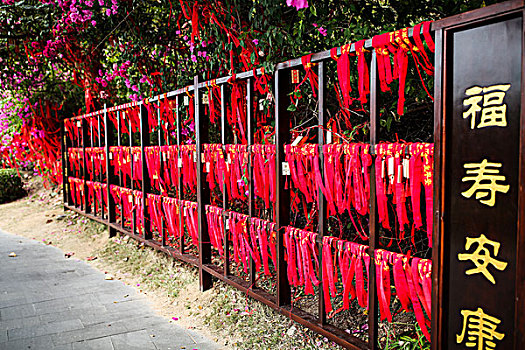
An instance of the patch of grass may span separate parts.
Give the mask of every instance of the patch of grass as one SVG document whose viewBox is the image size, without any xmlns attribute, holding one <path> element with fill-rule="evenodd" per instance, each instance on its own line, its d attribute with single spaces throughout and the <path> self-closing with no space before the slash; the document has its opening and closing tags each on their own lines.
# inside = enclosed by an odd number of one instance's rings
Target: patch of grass
<svg viewBox="0 0 525 350">
<path fill-rule="evenodd" d="M 234 346 L 239 349 L 339 349 L 343 349 L 336 344 L 284 316 L 279 314 L 269 307 L 249 297 L 243 293 L 226 284 L 218 282 L 214 288 L 215 296 L 210 306 L 211 310 L 205 317 L 205 323 L 212 329 L 231 336 L 239 340 Z"/>
<path fill-rule="evenodd" d="M 169 257 L 162 253 L 135 241 L 127 236 L 118 236 L 108 240 L 107 244 L 98 252 L 98 256 L 122 272 L 130 274 L 139 280 L 141 285 L 146 289 L 160 291 L 170 298 L 176 298 L 179 294 L 180 290 L 189 284 L 197 280 L 197 274 L 179 262 Z"/>
</svg>

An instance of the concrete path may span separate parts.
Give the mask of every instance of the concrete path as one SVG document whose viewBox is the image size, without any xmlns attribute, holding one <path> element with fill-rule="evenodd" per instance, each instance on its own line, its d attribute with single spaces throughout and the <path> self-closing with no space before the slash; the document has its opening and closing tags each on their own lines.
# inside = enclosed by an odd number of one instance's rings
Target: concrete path
<svg viewBox="0 0 525 350">
<path fill-rule="evenodd" d="M 82 261 L 64 258 L 62 251 L 54 247 L 21 237 L 9 234 L 0 230 L 0 349 L 12 350 L 25 349 L 47 350 L 52 349 L 94 349 L 98 350 L 113 349 L 137 350 L 162 349 L 218 349 L 214 342 L 194 332 L 179 327 L 154 313 L 145 299 L 137 295 L 134 289 L 117 280 L 105 280 L 103 274 Z M 18 257 L 9 257 L 9 252 L 15 252 Z"/>
</svg>

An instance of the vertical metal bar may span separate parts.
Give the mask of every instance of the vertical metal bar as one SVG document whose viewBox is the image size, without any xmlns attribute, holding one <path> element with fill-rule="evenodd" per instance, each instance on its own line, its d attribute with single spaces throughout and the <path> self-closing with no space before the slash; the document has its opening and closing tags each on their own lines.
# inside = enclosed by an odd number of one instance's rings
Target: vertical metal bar
<svg viewBox="0 0 525 350">
<path fill-rule="evenodd" d="M 107 173 L 106 180 L 106 186 L 107 184 L 106 192 L 108 207 L 108 223 L 114 223 L 116 220 L 115 209 L 115 205 L 113 197 L 110 190 L 112 183 L 112 175 L 114 172 L 109 157 L 109 147 L 113 145 L 113 134 L 110 129 L 109 116 L 105 105 L 104 108 L 104 113 L 105 135 L 105 149 L 106 169 Z M 109 236 L 112 237 L 116 236 L 117 230 L 108 225 Z M 120 136 L 120 131 L 118 131 L 118 135 Z"/>
<path fill-rule="evenodd" d="M 325 176 L 323 168 L 324 160 L 323 146 L 325 143 L 325 131 L 327 122 L 325 116 L 325 106 L 326 98 L 325 94 L 326 86 L 326 79 L 325 62 L 321 61 L 318 65 L 318 135 L 320 170 L 324 179 Z M 327 230 L 327 220 L 326 199 L 320 188 L 318 194 L 318 200 L 319 212 L 318 216 L 319 230 L 319 237 L 325 237 Z M 326 324 L 326 314 L 324 300 L 324 292 L 322 286 L 319 290 L 319 302 L 318 307 L 319 323 L 322 325 Z M 319 270 L 320 280 L 322 281 L 324 277 L 323 265 L 320 263 Z M 322 261 L 322 249 L 319 249 L 318 257 L 319 261 Z"/>
<path fill-rule="evenodd" d="M 287 265 L 284 256 L 284 233 L 285 227 L 290 223 L 290 191 L 285 189 L 285 180 L 282 174 L 282 163 L 285 159 L 284 149 L 284 145 L 290 143 L 290 113 L 287 109 L 288 96 L 291 91 L 291 80 L 290 70 L 277 70 L 275 73 L 275 130 L 276 155 L 276 171 L 275 175 L 276 189 L 275 216 L 277 235 L 277 306 L 289 305 L 291 301 L 291 293 L 287 275 Z"/>
<path fill-rule="evenodd" d="M 225 83 L 220 86 L 221 96 L 221 142 L 223 146 L 223 150 L 225 150 L 225 146 L 228 142 L 228 133 L 227 108 L 227 91 L 227 87 Z M 223 216 L 224 223 L 223 221 L 224 253 L 224 276 L 228 276 L 230 273 L 229 241 L 228 236 L 228 231 L 229 231 L 226 227 L 226 222 L 227 218 Z M 224 184 L 223 182 L 222 194 L 223 208 L 225 214 L 229 208 L 228 204 L 227 189 L 225 174 L 223 174 Z"/>
<path fill-rule="evenodd" d="M 208 143 L 208 119 L 204 115 L 204 110 L 198 85 L 199 83 L 199 77 L 195 75 L 194 82 L 194 92 L 196 141 L 197 163 L 197 191 L 198 213 L 199 252 L 199 265 L 200 291 L 206 291 L 212 287 L 212 281 L 211 274 L 203 270 L 203 265 L 211 263 L 211 246 L 205 210 L 205 205 L 209 204 L 210 200 L 210 193 L 209 186 L 206 180 L 206 176 L 202 168 L 202 162 L 201 155 L 203 151 L 203 144 Z"/>
<path fill-rule="evenodd" d="M 379 232 L 379 228 L 376 198 L 375 175 L 375 168 L 372 164 L 370 175 L 370 213 L 369 224 L 370 228 L 369 247 L 368 254 L 371 256 L 369 270 L 369 296 L 368 323 L 369 345 L 370 349 L 378 349 L 378 308 L 376 284 L 375 257 L 375 249 L 378 244 Z M 379 117 L 378 104 L 378 93 L 377 82 L 378 78 L 377 59 L 375 51 L 372 51 L 371 67 L 370 74 L 370 145 L 372 154 L 376 154 L 374 150 L 378 140 Z"/>
<path fill-rule="evenodd" d="M 147 194 L 151 192 L 151 183 L 146 161 L 146 147 L 150 147 L 150 139 L 148 110 L 143 102 L 140 106 L 140 131 L 141 143 L 140 147 L 141 151 L 142 190 L 143 212 L 143 230 L 142 234 L 145 240 L 150 240 L 152 237 L 149 210 L 147 209 L 146 202 Z"/>
<path fill-rule="evenodd" d="M 177 148 L 178 166 L 182 161 L 182 155 L 180 147 L 182 141 L 181 124 L 181 118 L 179 109 L 180 105 L 180 95 L 176 95 L 176 111 L 175 109 L 176 116 L 176 130 Z M 180 235 L 179 242 L 179 246 L 181 254 L 184 254 L 185 248 L 185 239 L 183 222 L 182 217 L 183 219 L 182 209 L 179 212 L 179 229 Z M 177 187 L 177 192 L 179 201 L 183 199 L 183 186 L 181 172 L 183 168 L 179 167 L 179 175 Z"/>
<path fill-rule="evenodd" d="M 67 199 L 67 204 L 71 206 L 73 202 L 70 185 L 68 180 L 69 176 L 73 176 L 76 177 L 76 174 L 71 174 L 71 169 L 69 165 L 69 160 L 67 157 L 67 161 L 65 165 L 66 173 L 66 184 L 67 194 L 66 201 Z M 64 139 L 66 156 L 69 157 L 69 147 L 73 145 L 73 140 L 68 137 L 65 134 Z"/>
<path fill-rule="evenodd" d="M 86 183 L 87 177 L 87 162 L 86 153 L 87 131 L 87 123 L 84 117 L 81 119 L 82 134 L 82 138 L 83 160 L 83 168 L 82 177 L 84 181 L 83 184 L 83 197 L 84 195 L 83 208 L 80 208 L 85 211 L 86 214 L 91 212 L 89 205 L 87 188 Z"/>
<path fill-rule="evenodd" d="M 442 134 L 444 129 L 443 120 L 443 66 L 444 62 L 443 47 L 443 29 L 435 31 L 435 45 L 434 64 L 435 68 L 434 79 L 434 177 L 434 196 L 433 200 L 434 210 L 433 228 L 432 269 L 432 301 L 431 336 L 432 342 L 431 346 L 433 350 L 441 349 L 441 340 L 442 310 L 441 306 L 442 296 L 442 270 L 443 254 L 441 240 L 442 217 L 441 217 L 443 201 L 442 168 L 442 157 L 444 149 L 442 146 Z"/>
<path fill-rule="evenodd" d="M 60 133 L 61 147 L 62 177 L 62 185 L 63 203 L 66 204 L 67 202 L 68 192 L 67 185 L 68 168 L 67 164 L 69 163 L 67 160 L 67 151 L 64 121 L 62 121 L 60 125 Z"/>
<path fill-rule="evenodd" d="M 101 135 L 102 137 L 101 124 L 100 112 L 97 116 L 98 137 L 98 148 L 102 147 L 102 140 Z M 99 164 L 99 174 L 97 182 L 102 183 L 103 179 L 103 173 L 102 171 L 103 169 L 101 161 Z M 101 211 L 101 218 L 105 219 L 105 212 L 103 203 L 100 203 Z M 104 112 L 102 113 L 106 114 L 106 105 L 104 105 Z"/>
<path fill-rule="evenodd" d="M 163 141 L 162 137 L 163 137 L 161 113 L 160 102 L 160 97 L 159 99 L 159 107 L 157 110 L 157 123 L 158 131 L 157 135 L 158 139 L 159 153 L 160 164 L 159 175 L 162 176 L 163 172 L 163 167 L 167 166 L 163 160 L 163 151 L 162 147 L 163 145 Z M 164 246 L 166 245 L 166 238 L 164 232 L 164 227 L 165 225 L 164 218 L 161 214 L 161 224 L 160 222 L 161 227 L 157 229 L 161 237 L 161 245 Z M 165 191 L 161 191 L 161 195 L 165 194 Z"/>
<path fill-rule="evenodd" d="M 248 168 L 248 212 L 249 220 L 256 215 L 255 208 L 254 181 L 253 176 L 253 164 L 252 147 L 254 143 L 254 128 L 255 120 L 253 110 L 253 100 L 254 96 L 253 78 L 247 78 L 246 95 L 247 123 L 246 127 L 248 162 L 247 166 Z M 250 260 L 249 273 L 250 288 L 256 287 L 256 268 L 253 256 Z M 248 229 L 250 226 L 250 221 L 248 221 Z"/>
<path fill-rule="evenodd" d="M 121 137 L 121 127 L 122 129 L 121 122 L 121 115 L 120 117 L 121 112 L 120 111 L 116 111 L 117 125 L 117 146 L 120 148 L 122 146 Z M 122 187 L 123 186 L 122 181 L 122 172 L 120 168 L 119 169 L 118 182 L 118 186 Z"/>
<path fill-rule="evenodd" d="M 133 148 L 133 135 L 132 128 L 131 119 L 128 115 L 128 120 L 129 140 L 129 144 L 130 148 L 129 149 L 131 165 L 131 183 L 130 187 L 133 192 L 134 189 L 134 185 L 135 187 L 134 180 L 134 158 L 132 150 Z M 137 234 L 136 221 L 136 212 L 132 210 L 132 217 L 131 230 L 133 234 Z M 132 198 L 134 201 L 134 194 L 132 194 Z"/>
</svg>

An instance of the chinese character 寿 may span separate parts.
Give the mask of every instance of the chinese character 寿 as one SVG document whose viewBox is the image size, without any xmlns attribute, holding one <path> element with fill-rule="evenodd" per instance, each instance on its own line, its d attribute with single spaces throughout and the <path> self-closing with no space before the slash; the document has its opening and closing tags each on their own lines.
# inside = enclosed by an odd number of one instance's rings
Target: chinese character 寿
<svg viewBox="0 0 525 350">
<path fill-rule="evenodd" d="M 506 185 L 498 184 L 497 181 L 505 181 L 505 176 L 495 174 L 499 174 L 499 168 L 503 165 L 500 163 L 491 163 L 485 159 L 480 163 L 468 163 L 464 164 L 464 169 L 472 169 L 466 171 L 466 175 L 474 175 L 472 176 L 466 176 L 462 178 L 462 182 L 470 181 L 474 181 L 474 183 L 467 191 L 461 192 L 464 197 L 469 198 L 476 192 L 476 198 L 482 203 L 489 206 L 494 206 L 495 202 L 495 192 L 507 193 L 510 186 Z"/>
<path fill-rule="evenodd" d="M 497 270 L 503 271 L 506 267 L 508 263 L 497 260 L 491 256 L 491 251 L 484 245 L 489 245 L 493 247 L 494 252 L 494 256 L 497 256 L 500 248 L 500 243 L 490 240 L 483 234 L 478 238 L 467 237 L 465 247 L 466 251 L 471 248 L 472 244 L 477 243 L 477 247 L 473 253 L 458 254 L 458 259 L 462 261 L 471 260 L 476 267 L 466 271 L 467 276 L 477 273 L 482 273 L 491 283 L 495 284 L 495 280 L 494 278 L 487 268 L 489 264 L 493 265 Z"/>
</svg>

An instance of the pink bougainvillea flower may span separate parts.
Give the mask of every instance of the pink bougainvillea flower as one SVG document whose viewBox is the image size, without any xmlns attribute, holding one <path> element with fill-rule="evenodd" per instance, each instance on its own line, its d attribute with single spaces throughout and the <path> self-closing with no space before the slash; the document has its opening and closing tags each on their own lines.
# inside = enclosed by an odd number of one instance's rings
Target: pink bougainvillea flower
<svg viewBox="0 0 525 350">
<path fill-rule="evenodd" d="M 258 45 L 259 42 L 258 39 L 253 39 L 252 42 L 253 43 L 256 45 Z"/>
<path fill-rule="evenodd" d="M 296 8 L 298 10 L 306 8 L 309 6 L 307 0 L 287 0 L 286 2 L 288 6 L 292 6 Z"/>
</svg>

